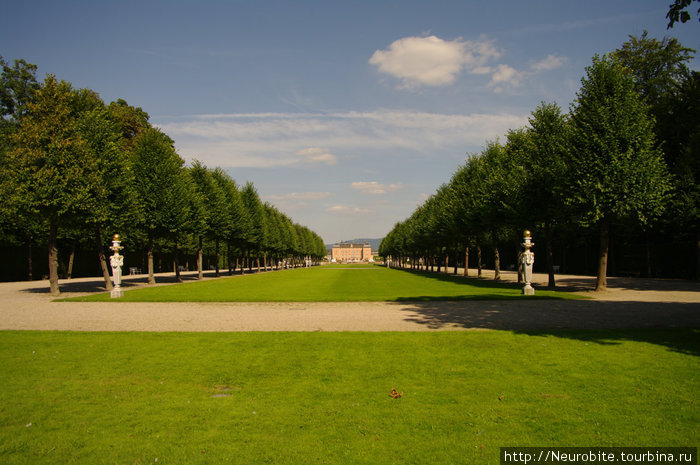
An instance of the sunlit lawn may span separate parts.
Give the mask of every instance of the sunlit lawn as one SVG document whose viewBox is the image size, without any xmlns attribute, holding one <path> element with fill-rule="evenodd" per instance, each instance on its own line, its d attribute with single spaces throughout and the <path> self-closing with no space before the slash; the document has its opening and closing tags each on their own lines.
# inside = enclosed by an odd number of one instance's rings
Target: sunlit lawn
<svg viewBox="0 0 700 465">
<path fill-rule="evenodd" d="M 120 333 L 0 332 L 0 463 L 5 464 L 340 464 L 497 464 L 501 446 L 696 446 L 700 437 L 700 412 L 697 395 L 700 390 L 700 335 L 696 330 L 587 331 L 527 334 L 501 331 L 445 333 Z M 403 397 L 389 397 L 392 387 Z"/>
<path fill-rule="evenodd" d="M 520 287 L 486 280 L 470 279 L 452 275 L 391 269 L 370 265 L 324 266 L 229 277 L 211 280 L 127 291 L 121 301 L 220 301 L 224 302 L 237 301 L 248 302 L 271 301 L 371 301 L 495 299 L 532 298 L 522 296 Z M 537 289 L 537 298 L 578 298 L 574 294 Z M 109 293 L 71 299 L 77 301 L 110 300 Z"/>
</svg>

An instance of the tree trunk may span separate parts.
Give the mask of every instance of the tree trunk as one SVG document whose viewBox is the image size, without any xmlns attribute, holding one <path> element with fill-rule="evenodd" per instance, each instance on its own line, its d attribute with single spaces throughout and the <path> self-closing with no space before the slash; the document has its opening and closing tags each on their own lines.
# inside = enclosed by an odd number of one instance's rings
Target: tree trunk
<svg viewBox="0 0 700 465">
<path fill-rule="evenodd" d="M 199 237 L 198 251 L 197 254 L 197 261 L 198 279 L 202 280 L 203 276 L 203 239 L 201 235 Z"/>
<path fill-rule="evenodd" d="M 606 278 L 609 247 L 609 221 L 605 218 L 601 221 L 600 228 L 600 245 L 596 285 L 595 291 L 605 291 L 607 288 L 607 282 Z"/>
<path fill-rule="evenodd" d="M 227 242 L 227 256 L 228 274 L 231 275 L 233 274 L 232 265 L 233 262 L 231 254 L 231 246 L 230 242 Z"/>
<path fill-rule="evenodd" d="M 695 269 L 696 275 L 696 280 L 700 280 L 700 231 L 697 231 L 696 234 L 696 271 Z"/>
<path fill-rule="evenodd" d="M 524 276 L 522 270 L 521 263 L 522 255 L 521 246 L 519 243 L 516 247 L 516 252 L 517 262 L 516 266 L 517 272 L 517 283 L 520 284 L 524 284 L 525 280 L 524 281 Z"/>
<path fill-rule="evenodd" d="M 179 250 L 177 241 L 175 241 L 174 248 L 174 257 L 175 279 L 177 283 L 181 283 L 182 279 L 180 273 Z"/>
<path fill-rule="evenodd" d="M 69 257 L 69 259 L 67 271 L 67 276 L 66 274 L 67 279 L 71 279 L 72 277 L 72 272 L 75 254 L 76 248 L 76 240 L 73 240 L 71 244 L 71 249 Z"/>
<path fill-rule="evenodd" d="M 51 217 L 50 222 L 48 244 L 48 254 L 49 276 L 50 291 L 51 295 L 57 296 L 60 295 L 58 280 L 58 256 L 57 243 L 58 226 L 56 217 Z"/>
<path fill-rule="evenodd" d="M 477 277 L 482 277 L 482 253 L 480 245 L 477 245 L 477 262 L 478 260 L 477 267 Z"/>
<path fill-rule="evenodd" d="M 494 280 L 496 281 L 500 280 L 500 256 L 498 247 L 497 244 L 494 248 Z"/>
<path fill-rule="evenodd" d="M 100 268 L 102 272 L 103 278 L 105 285 L 105 289 L 110 292 L 113 288 L 113 285 L 110 274 L 106 259 L 102 242 L 102 235 L 101 230 L 98 225 L 95 230 L 95 241 Z"/>
<path fill-rule="evenodd" d="M 652 276 L 652 270 L 651 249 L 651 245 L 649 237 L 649 232 L 645 230 L 645 235 L 646 257 L 647 270 L 646 276 L 649 278 L 653 277 Z"/>
<path fill-rule="evenodd" d="M 464 270 L 463 275 L 466 277 L 468 277 L 469 262 L 469 247 L 467 247 L 466 246 L 465 251 Z"/>
<path fill-rule="evenodd" d="M 27 280 L 32 282 L 33 278 L 33 264 L 32 251 L 33 253 L 32 238 L 28 239 L 27 248 Z"/>
<path fill-rule="evenodd" d="M 218 277 L 220 276 L 220 242 L 218 236 L 215 240 L 215 246 L 216 262 L 215 266 L 216 270 L 215 272 L 215 276 Z"/>
<path fill-rule="evenodd" d="M 148 247 L 147 251 L 148 271 L 148 284 L 155 284 L 156 282 L 154 275 L 154 267 L 153 246 L 154 248 L 153 242 L 153 238 L 149 235 Z"/>
<path fill-rule="evenodd" d="M 550 223 L 547 221 L 545 224 L 545 236 L 546 258 L 546 262 L 548 274 L 548 288 L 554 289 L 556 286 L 555 276 L 554 272 L 553 253 L 551 227 Z"/>
</svg>

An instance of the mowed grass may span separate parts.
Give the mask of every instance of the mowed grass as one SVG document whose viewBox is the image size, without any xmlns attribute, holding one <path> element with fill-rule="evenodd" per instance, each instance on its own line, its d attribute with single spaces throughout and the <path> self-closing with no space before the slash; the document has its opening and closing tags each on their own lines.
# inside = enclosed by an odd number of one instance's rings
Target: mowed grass
<svg viewBox="0 0 700 465">
<path fill-rule="evenodd" d="M 343 301 L 457 300 L 530 298 L 521 295 L 521 287 L 486 280 L 468 279 L 458 276 L 443 274 L 390 269 L 381 266 L 365 265 L 323 266 L 235 276 L 199 282 L 189 282 L 176 285 L 137 289 L 125 292 L 124 297 L 117 300 L 124 302 L 142 301 L 157 302 L 224 302 L 305 301 L 310 302 Z M 537 289 L 536 298 L 579 298 L 574 294 Z M 111 301 L 109 292 L 90 296 L 66 299 L 72 301 Z"/>
<path fill-rule="evenodd" d="M 519 333 L 502 331 L 422 333 L 134 333 L 0 332 L 0 463 L 6 464 L 371 464 L 498 464 L 501 446 L 696 446 L 700 439 L 700 412 L 697 394 L 700 390 L 700 335 L 697 330 L 665 330 L 591 331 L 543 333 Z M 389 396 L 393 387 L 402 397 Z"/>
</svg>

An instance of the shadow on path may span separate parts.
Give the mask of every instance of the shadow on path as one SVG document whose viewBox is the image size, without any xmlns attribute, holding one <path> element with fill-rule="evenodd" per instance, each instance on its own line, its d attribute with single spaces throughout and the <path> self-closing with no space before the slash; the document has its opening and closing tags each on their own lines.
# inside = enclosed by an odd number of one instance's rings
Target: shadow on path
<svg viewBox="0 0 700 465">
<path fill-rule="evenodd" d="M 605 343 L 609 339 L 627 339 L 642 340 L 667 346 L 685 353 L 700 355 L 700 303 L 662 302 L 624 302 L 581 300 L 520 300 L 496 301 L 410 302 L 396 303 L 406 314 L 404 320 L 433 329 L 447 329 L 451 327 L 481 329 L 508 330 L 521 333 L 543 335 L 550 334 L 559 337 L 569 337 Z M 662 341 L 671 337 L 655 330 L 681 328 L 689 338 L 676 348 L 674 340 Z M 671 336 L 679 331 L 670 331 Z"/>
</svg>

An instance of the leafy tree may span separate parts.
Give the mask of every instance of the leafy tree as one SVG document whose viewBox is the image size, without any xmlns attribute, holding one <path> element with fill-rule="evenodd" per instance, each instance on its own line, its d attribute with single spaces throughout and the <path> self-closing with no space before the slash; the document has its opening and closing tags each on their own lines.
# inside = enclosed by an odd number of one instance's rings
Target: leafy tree
<svg viewBox="0 0 700 465">
<path fill-rule="evenodd" d="M 88 237 L 93 236 L 106 288 L 111 290 L 112 284 L 106 260 L 104 244 L 108 242 L 115 231 L 127 231 L 129 226 L 140 220 L 140 212 L 135 201 L 135 194 L 133 190 L 133 175 L 127 153 L 122 149 L 120 133 L 117 126 L 109 117 L 107 108 L 96 93 L 86 89 L 78 90 L 75 104 L 78 117 L 78 132 L 86 143 L 86 147 L 101 179 L 99 187 L 93 191 L 95 199 L 77 220 Z"/>
<path fill-rule="evenodd" d="M 34 100 L 36 93 L 40 86 L 36 78 L 36 65 L 30 64 L 23 60 L 14 60 L 14 66 L 8 65 L 0 55 L 0 68 L 2 72 L 0 76 L 0 172 L 6 162 L 13 147 L 12 134 L 16 132 L 19 122 L 27 111 L 28 104 Z M 29 280 L 33 278 L 32 263 L 32 249 L 38 237 L 38 231 L 42 230 L 41 220 L 30 212 L 21 208 L 15 203 L 4 201 L 0 203 L 0 234 L 5 240 L 13 243 L 26 245 L 28 251 L 27 256 L 27 275 Z M 3 193 L 4 188 L 12 190 L 7 178 L 0 185 L 0 193 L 3 199 L 8 199 L 9 192 Z"/>
<path fill-rule="evenodd" d="M 154 242 L 155 238 L 164 238 L 174 241 L 176 245 L 180 234 L 184 234 L 191 219 L 192 210 L 191 193 L 193 189 L 184 170 L 184 161 L 175 151 L 173 141 L 158 129 L 148 127 L 135 140 L 132 163 L 135 183 L 135 190 L 140 208 L 143 213 L 143 227 L 146 232 L 148 240 L 147 244 L 149 284 L 155 283 L 153 263 Z"/>
<path fill-rule="evenodd" d="M 630 35 L 628 41 L 623 43 L 622 47 L 612 53 L 611 57 L 629 69 L 633 76 L 639 92 L 650 106 L 653 114 L 657 120 L 664 115 L 665 101 L 674 94 L 677 86 L 688 73 L 687 63 L 693 58 L 695 50 L 685 47 L 675 38 L 665 38 L 660 41 L 655 38 L 648 38 L 648 32 L 644 31 L 640 37 Z"/>
<path fill-rule="evenodd" d="M 117 124 L 122 135 L 122 142 L 125 148 L 131 149 L 137 138 L 142 132 L 151 127 L 149 120 L 149 115 L 139 107 L 130 106 L 124 99 L 119 99 L 109 104 L 108 111 L 111 119 Z"/>
<path fill-rule="evenodd" d="M 693 0 L 675 0 L 672 4 L 669 5 L 669 10 L 666 16 L 669 20 L 667 27 L 668 30 L 673 27 L 676 22 L 686 23 L 691 19 L 691 15 L 687 10 L 690 6 Z M 698 17 L 699 22 L 700 20 L 700 7 L 697 11 Z M 700 0 L 694 0 L 699 2 Z"/>
<path fill-rule="evenodd" d="M 523 202 L 522 211 L 527 213 L 527 221 L 543 224 L 545 235 L 545 247 L 548 276 L 548 286 L 554 288 L 556 284 L 553 268 L 552 242 L 553 228 L 560 220 L 564 219 L 564 191 L 566 175 L 569 168 L 567 164 L 569 131 L 567 118 L 556 103 L 548 104 L 544 102 L 533 111 L 529 120 L 530 126 L 527 135 L 525 158 L 520 160 L 527 172 L 524 186 L 520 197 Z"/>
<path fill-rule="evenodd" d="M 689 70 L 687 64 L 693 58 L 695 50 L 685 47 L 676 38 L 665 38 L 661 41 L 647 37 L 646 30 L 639 39 L 633 36 L 613 53 L 613 57 L 629 69 L 634 77 L 638 89 L 648 104 L 656 123 L 654 128 L 657 140 L 664 153 L 664 157 L 673 176 L 673 193 L 664 220 L 664 232 L 678 241 L 695 240 L 698 259 L 695 272 L 700 275 L 700 229 L 698 225 L 698 176 L 697 161 L 697 131 L 700 124 L 698 105 L 697 83 L 697 73 Z M 650 256 L 648 252 L 648 269 L 651 274 Z"/>
<path fill-rule="evenodd" d="M 36 93 L 34 101 L 28 104 L 26 113 L 20 121 L 17 131 L 12 137 L 14 147 L 3 167 L 3 180 L 10 185 L 3 189 L 7 194 L 5 201 L 12 202 L 30 214 L 36 214 L 48 221 L 49 277 L 51 294 L 59 295 L 57 242 L 59 224 L 74 215 L 80 215 L 95 208 L 97 197 L 95 193 L 102 189 L 100 173 L 88 144 L 80 133 L 79 120 L 75 112 L 76 93 L 68 82 L 58 81 L 52 75 L 48 75 L 43 85 Z"/>
<path fill-rule="evenodd" d="M 649 223 L 662 212 L 669 189 L 667 169 L 660 152 L 656 149 L 653 130 L 653 119 L 648 115 L 647 108 L 636 91 L 634 81 L 621 64 L 606 56 L 601 58 L 596 56 L 588 67 L 575 103 L 572 108 L 572 142 L 573 153 L 570 191 L 568 195 L 568 202 L 576 207 L 580 213 L 579 221 L 584 225 L 596 225 L 600 233 L 600 246 L 596 290 L 606 290 L 606 280 L 610 224 L 621 218 L 631 217 L 643 224 Z"/>
<path fill-rule="evenodd" d="M 248 214 L 244 206 L 241 194 L 234 180 L 220 168 L 215 168 L 211 174 L 213 181 L 217 183 L 225 197 L 226 210 L 229 220 L 226 239 L 230 252 L 232 246 L 239 248 L 243 247 L 247 242 L 250 227 L 250 222 Z M 231 262 L 232 258 L 229 252 L 229 270 L 231 267 Z"/>
<path fill-rule="evenodd" d="M 35 93 L 39 90 L 40 86 L 36 79 L 37 66 L 29 63 L 22 59 L 14 60 L 14 66 L 10 67 L 0 55 L 0 65 L 2 68 L 2 73 L 0 76 L 0 116 L 4 118 L 9 117 L 16 122 L 27 112 L 29 103 L 33 101 Z"/>
<path fill-rule="evenodd" d="M 241 192 L 241 197 L 249 219 L 249 230 L 247 236 L 248 250 L 256 253 L 257 257 L 257 266 L 259 272 L 260 270 L 260 259 L 259 255 L 265 247 L 267 242 L 267 227 L 264 207 L 252 182 L 247 182 Z"/>
<path fill-rule="evenodd" d="M 202 236 L 209 236 L 215 243 L 216 265 L 216 276 L 219 276 L 220 250 L 221 240 L 227 238 L 233 225 L 233 220 L 228 209 L 226 192 L 214 177 L 212 172 L 199 162 L 195 161 L 189 171 L 191 177 L 194 183 L 195 190 L 201 202 L 203 223 L 196 229 L 199 229 L 199 255 L 198 259 L 200 278 L 202 273 L 201 264 Z"/>
</svg>

